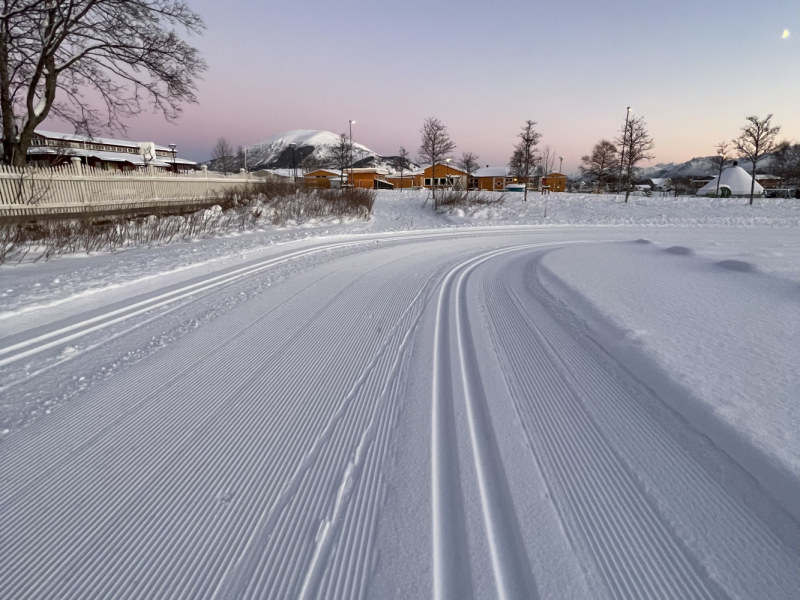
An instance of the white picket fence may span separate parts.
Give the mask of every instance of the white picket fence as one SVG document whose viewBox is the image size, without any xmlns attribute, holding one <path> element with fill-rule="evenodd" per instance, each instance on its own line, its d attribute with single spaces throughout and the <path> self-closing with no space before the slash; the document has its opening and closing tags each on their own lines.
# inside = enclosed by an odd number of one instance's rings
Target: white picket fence
<svg viewBox="0 0 800 600">
<path fill-rule="evenodd" d="M 199 203 L 212 199 L 220 192 L 256 180 L 252 175 L 243 173 L 225 176 L 203 170 L 199 172 L 181 173 L 161 173 L 153 169 L 138 171 L 107 171 L 72 163 L 54 168 L 16 167 L 0 165 L 0 219 L 4 216 L 37 215 L 91 212 Z"/>
</svg>

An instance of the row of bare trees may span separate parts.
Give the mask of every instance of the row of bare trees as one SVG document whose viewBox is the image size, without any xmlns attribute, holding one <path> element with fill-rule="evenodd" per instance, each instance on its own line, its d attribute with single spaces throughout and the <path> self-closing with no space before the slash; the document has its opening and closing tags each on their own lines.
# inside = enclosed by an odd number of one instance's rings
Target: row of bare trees
<svg viewBox="0 0 800 600">
<path fill-rule="evenodd" d="M 767 155 L 773 155 L 772 166 L 777 175 L 785 180 L 800 178 L 800 145 L 785 141 L 776 144 L 775 140 L 781 128 L 772 123 L 773 114 L 769 114 L 763 120 L 754 115 L 747 118 L 739 136 L 732 140 L 732 147 L 725 141 L 716 145 L 716 156 L 711 159 L 718 168 L 717 195 L 722 171 L 729 157 L 729 150 L 735 151 L 740 159 L 745 159 L 750 162 L 752 176 L 750 198 L 750 205 L 753 203 L 755 181 L 758 165 Z M 628 184 L 632 181 L 637 163 L 654 158 L 650 152 L 655 145 L 649 135 L 643 117 L 627 119 L 625 125 L 614 142 L 602 140 L 593 147 L 591 154 L 582 157 L 580 168 L 581 173 L 590 177 L 602 185 L 615 180 L 619 186 L 624 178 Z M 631 185 L 626 185 L 626 203 Z"/>
<path fill-rule="evenodd" d="M 536 131 L 536 122 L 527 119 L 518 136 L 519 140 L 515 146 L 509 164 L 510 174 L 525 183 L 524 200 L 527 201 L 528 183 L 530 179 L 538 171 L 543 174 L 553 170 L 555 159 L 555 153 L 548 145 L 541 154 L 537 147 L 542 135 Z M 418 154 L 420 162 L 436 165 L 451 159 L 451 155 L 456 146 L 449 136 L 446 128 L 437 118 L 427 118 L 423 124 L 421 145 Z M 459 169 L 465 173 L 468 182 L 473 178 L 473 174 L 479 169 L 479 156 L 471 152 L 465 152 L 454 162 Z M 407 150 L 401 147 L 400 154 L 401 186 L 403 172 L 409 163 Z M 435 205 L 437 182 L 434 172 L 431 187 Z"/>
</svg>

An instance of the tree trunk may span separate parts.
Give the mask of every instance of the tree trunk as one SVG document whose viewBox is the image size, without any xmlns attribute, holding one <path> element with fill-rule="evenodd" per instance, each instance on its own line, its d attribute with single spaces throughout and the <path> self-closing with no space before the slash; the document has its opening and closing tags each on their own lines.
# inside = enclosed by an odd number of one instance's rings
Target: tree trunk
<svg viewBox="0 0 800 600">
<path fill-rule="evenodd" d="M 752 160 L 752 174 L 751 187 L 750 200 L 749 205 L 752 206 L 754 198 L 754 188 L 756 172 L 756 160 Z"/>
</svg>

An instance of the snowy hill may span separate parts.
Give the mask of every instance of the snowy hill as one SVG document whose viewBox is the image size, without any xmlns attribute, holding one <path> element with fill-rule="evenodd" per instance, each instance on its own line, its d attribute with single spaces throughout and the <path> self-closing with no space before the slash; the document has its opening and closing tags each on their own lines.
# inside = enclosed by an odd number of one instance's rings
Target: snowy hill
<svg viewBox="0 0 800 600">
<path fill-rule="evenodd" d="M 340 135 L 329 131 L 313 130 L 292 130 L 271 136 L 247 148 L 247 166 L 248 170 L 290 168 L 295 165 L 299 167 L 303 160 L 310 156 L 320 161 L 322 167 L 326 165 L 326 158 L 334 147 L 338 146 Z M 383 157 L 362 144 L 354 142 L 354 167 L 381 167 L 393 170 L 397 157 Z M 235 171 L 244 166 L 242 157 L 232 158 L 233 165 L 228 168 Z M 211 170 L 220 170 L 219 161 L 212 160 L 207 163 Z M 292 144 L 296 144 L 293 151 Z"/>
<path fill-rule="evenodd" d="M 679 179 L 683 178 L 712 177 L 718 174 L 719 167 L 715 161 L 717 156 L 709 156 L 705 157 L 695 157 L 683 163 L 660 163 L 650 166 L 643 162 L 636 170 L 635 180 L 641 180 L 656 178 L 668 178 Z M 758 162 L 758 172 L 767 172 L 772 162 L 772 156 L 768 155 Z M 751 161 L 731 158 L 726 161 L 726 167 L 732 165 L 733 160 L 738 160 L 738 165 L 750 173 Z M 574 180 L 581 180 L 584 176 L 580 173 L 575 173 L 569 177 Z"/>
<path fill-rule="evenodd" d="M 660 178 L 685 178 L 707 176 L 717 176 L 719 168 L 715 161 L 717 156 L 708 156 L 706 157 L 696 157 L 683 163 L 660 163 L 653 166 L 647 166 L 637 169 L 637 178 L 641 179 Z M 758 169 L 761 173 L 772 164 L 772 156 L 767 156 L 758 162 Z M 749 160 L 738 160 L 738 165 L 749 172 L 752 166 Z M 730 166 L 735 158 L 726 162 L 726 166 Z"/>
<path fill-rule="evenodd" d="M 294 159 L 298 165 L 303 160 L 310 155 L 319 160 L 324 160 L 326 154 L 339 143 L 340 136 L 330 131 L 308 130 L 293 130 L 274 135 L 248 148 L 248 167 L 252 169 L 269 168 L 292 168 L 292 144 L 296 144 L 294 152 Z M 354 145 L 355 159 L 379 156 L 365 146 L 356 142 Z"/>
</svg>

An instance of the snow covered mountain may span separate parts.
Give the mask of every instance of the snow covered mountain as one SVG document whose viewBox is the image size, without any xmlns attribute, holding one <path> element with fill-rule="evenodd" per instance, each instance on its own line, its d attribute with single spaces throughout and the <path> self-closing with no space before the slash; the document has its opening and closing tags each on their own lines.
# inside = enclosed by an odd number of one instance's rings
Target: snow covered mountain
<svg viewBox="0 0 800 600">
<path fill-rule="evenodd" d="M 653 166 L 645 166 L 637 169 L 637 179 L 661 178 L 687 178 L 707 176 L 716 176 L 719 169 L 718 163 L 714 163 L 716 156 L 708 156 L 706 157 L 696 157 L 683 163 L 660 163 Z M 758 170 L 762 172 L 769 167 L 772 161 L 772 156 L 767 156 L 758 162 Z M 737 165 L 749 172 L 752 166 L 750 161 L 739 159 Z M 730 166 L 735 158 L 726 161 L 726 166 Z"/>
<path fill-rule="evenodd" d="M 248 148 L 248 168 L 252 169 L 275 168 L 289 168 L 293 166 L 292 144 L 296 144 L 294 151 L 294 160 L 298 166 L 306 157 L 311 156 L 320 160 L 324 160 L 326 154 L 339 143 L 340 136 L 330 131 L 308 130 L 293 130 L 274 135 Z M 359 160 L 371 157 L 380 157 L 364 145 L 354 142 L 354 159 Z"/>
<path fill-rule="evenodd" d="M 317 159 L 323 167 L 326 163 L 326 158 L 334 147 L 339 144 L 340 135 L 329 131 L 313 130 L 292 130 L 271 136 L 262 141 L 247 148 L 247 169 L 252 170 L 300 167 L 303 160 L 310 156 Z M 362 144 L 354 142 L 354 167 L 381 167 L 393 170 L 397 157 L 381 156 Z M 233 171 L 244 167 L 243 155 L 231 158 L 232 165 L 227 167 Z M 207 163 L 211 170 L 221 170 L 221 165 L 219 160 L 212 160 Z"/>
</svg>

